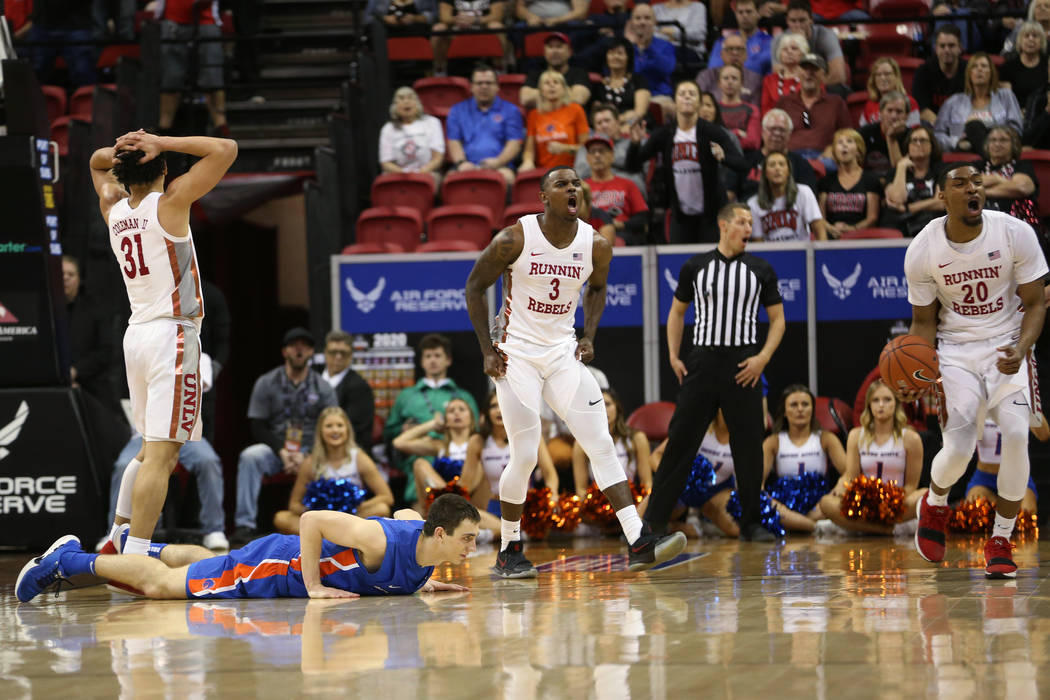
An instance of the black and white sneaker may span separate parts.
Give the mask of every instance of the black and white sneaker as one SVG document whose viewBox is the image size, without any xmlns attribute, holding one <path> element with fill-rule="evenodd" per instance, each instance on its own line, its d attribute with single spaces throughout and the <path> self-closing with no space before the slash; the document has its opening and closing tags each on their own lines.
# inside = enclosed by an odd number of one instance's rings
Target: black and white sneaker
<svg viewBox="0 0 1050 700">
<path fill-rule="evenodd" d="M 507 548 L 499 552 L 496 559 L 496 563 L 491 569 L 494 574 L 503 578 L 512 579 L 534 578 L 538 576 L 538 572 L 535 566 L 523 555 L 523 545 L 521 541 L 508 543 Z"/>
<path fill-rule="evenodd" d="M 686 536 L 681 532 L 661 536 L 653 534 L 648 525 L 644 525 L 642 533 L 636 542 L 628 547 L 629 553 L 628 570 L 634 572 L 646 570 L 675 557 L 683 551 L 687 542 Z"/>
</svg>

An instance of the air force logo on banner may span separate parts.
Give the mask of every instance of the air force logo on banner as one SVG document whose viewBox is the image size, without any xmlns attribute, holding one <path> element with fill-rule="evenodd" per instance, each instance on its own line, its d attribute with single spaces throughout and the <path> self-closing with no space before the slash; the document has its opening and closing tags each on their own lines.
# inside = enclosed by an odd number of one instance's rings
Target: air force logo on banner
<svg viewBox="0 0 1050 700">
<path fill-rule="evenodd" d="M 4 459 L 11 452 L 6 448 L 17 439 L 23 426 L 27 419 L 29 414 L 29 409 L 26 402 L 22 400 L 12 421 L 6 425 L 0 428 L 0 460 Z"/>
<path fill-rule="evenodd" d="M 862 265 L 858 262 L 855 267 L 853 272 L 847 277 L 841 280 L 833 276 L 830 272 L 826 264 L 822 264 L 821 269 L 824 276 L 834 295 L 841 300 L 845 300 L 851 293 L 859 278 L 862 271 Z"/>
<path fill-rule="evenodd" d="M 369 292 L 364 293 L 356 288 L 351 278 L 346 277 L 346 287 L 352 299 L 359 310 L 363 313 L 368 313 L 375 308 L 377 302 L 381 295 L 386 283 L 385 277 L 380 277 L 375 288 Z"/>
</svg>

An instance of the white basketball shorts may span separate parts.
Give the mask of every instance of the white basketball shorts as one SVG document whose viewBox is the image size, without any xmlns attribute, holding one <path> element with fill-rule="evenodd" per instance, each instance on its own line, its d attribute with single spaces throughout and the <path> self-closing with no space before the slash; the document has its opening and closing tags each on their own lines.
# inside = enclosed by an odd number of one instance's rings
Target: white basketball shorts
<svg viewBox="0 0 1050 700">
<path fill-rule="evenodd" d="M 1040 408 L 1038 386 L 1030 353 L 1022 361 L 1018 372 L 1012 375 L 1002 374 L 995 365 L 1001 355 L 996 348 L 1007 343 L 1003 340 L 989 340 L 954 343 L 941 340 L 938 345 L 938 356 L 948 412 L 960 412 L 964 415 L 973 417 L 982 426 L 986 414 L 1003 400 L 1019 391 L 1027 400 L 1031 413 Z"/>
<path fill-rule="evenodd" d="M 182 323 L 168 319 L 159 319 L 145 323 L 129 325 L 124 337 L 124 348 L 132 416 L 134 427 L 149 441 L 184 442 L 188 440 L 199 440 L 201 436 L 199 413 L 202 392 L 199 379 L 200 344 L 197 326 L 191 323 Z"/>
</svg>

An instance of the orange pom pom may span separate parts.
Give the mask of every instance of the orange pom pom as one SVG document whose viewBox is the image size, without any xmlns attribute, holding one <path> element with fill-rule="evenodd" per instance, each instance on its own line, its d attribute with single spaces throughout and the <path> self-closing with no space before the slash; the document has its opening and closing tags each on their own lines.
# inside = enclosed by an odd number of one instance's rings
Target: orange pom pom
<svg viewBox="0 0 1050 700">
<path fill-rule="evenodd" d="M 447 493 L 459 495 L 469 500 L 470 495 L 459 483 L 460 476 L 456 476 L 447 482 L 445 487 L 441 488 L 426 487 L 426 504 L 428 508 L 436 498 Z"/>
<path fill-rule="evenodd" d="M 895 484 L 884 482 L 880 479 L 860 475 L 849 484 L 842 499 L 841 513 L 847 518 L 885 525 L 891 525 L 897 522 L 903 508 L 904 490 Z"/>
<path fill-rule="evenodd" d="M 580 498 L 574 494 L 562 494 L 559 499 L 557 509 L 552 513 L 551 518 L 554 530 L 559 533 L 565 534 L 573 532 L 580 523 L 582 516 L 582 504 Z"/>
<path fill-rule="evenodd" d="M 537 540 L 545 538 L 553 525 L 552 516 L 554 509 L 550 487 L 543 487 L 530 489 L 527 494 L 523 509 L 521 524 L 522 529 L 530 539 Z"/>
<path fill-rule="evenodd" d="M 992 504 L 985 498 L 980 497 L 961 503 L 953 510 L 948 524 L 951 531 L 963 533 L 978 534 L 990 532 L 993 526 L 995 513 Z"/>
<path fill-rule="evenodd" d="M 601 526 L 609 525 L 616 517 L 615 511 L 602 491 L 592 482 L 588 488 L 582 504 L 583 519 L 589 523 Z"/>
</svg>

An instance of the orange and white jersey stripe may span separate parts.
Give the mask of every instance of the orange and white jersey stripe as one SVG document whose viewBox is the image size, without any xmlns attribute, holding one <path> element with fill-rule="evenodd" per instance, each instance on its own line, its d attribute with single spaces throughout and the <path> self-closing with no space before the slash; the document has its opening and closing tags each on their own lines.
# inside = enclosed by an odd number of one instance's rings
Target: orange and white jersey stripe
<svg viewBox="0 0 1050 700">
<path fill-rule="evenodd" d="M 108 220 L 110 243 L 125 283 L 131 308 L 130 324 L 140 324 L 159 319 L 169 319 L 192 322 L 199 326 L 204 313 L 199 271 L 191 232 L 184 237 L 173 236 L 163 229 L 158 218 L 158 202 L 163 192 L 151 192 L 133 209 L 128 198 L 122 199 L 111 207 Z"/>
</svg>

